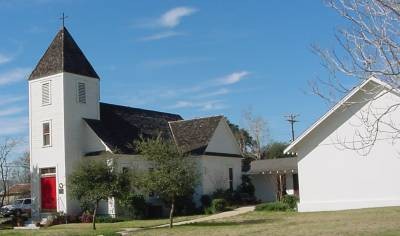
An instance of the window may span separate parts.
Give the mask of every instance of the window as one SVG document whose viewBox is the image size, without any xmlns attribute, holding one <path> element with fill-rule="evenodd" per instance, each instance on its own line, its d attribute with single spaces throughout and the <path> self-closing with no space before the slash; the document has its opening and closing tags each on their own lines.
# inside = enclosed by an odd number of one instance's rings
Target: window
<svg viewBox="0 0 400 236">
<path fill-rule="evenodd" d="M 40 169 L 40 174 L 43 175 L 48 174 L 52 174 L 56 173 L 56 171 L 55 167 L 52 167 L 48 168 L 44 168 Z"/>
<path fill-rule="evenodd" d="M 50 146 L 51 144 L 51 126 L 50 122 L 44 122 L 43 124 L 42 122 L 42 126 L 43 142 L 43 146 Z"/>
<path fill-rule="evenodd" d="M 86 103 L 86 92 L 85 83 L 79 82 L 78 85 L 78 102 L 81 103 Z"/>
<path fill-rule="evenodd" d="M 230 191 L 233 191 L 233 168 L 229 168 L 229 187 Z"/>
<path fill-rule="evenodd" d="M 51 103 L 51 86 L 50 82 L 46 82 L 42 84 L 42 106 L 50 105 Z"/>
<path fill-rule="evenodd" d="M 29 205 L 27 204 L 31 204 L 31 199 L 25 199 L 24 204 Z"/>
</svg>

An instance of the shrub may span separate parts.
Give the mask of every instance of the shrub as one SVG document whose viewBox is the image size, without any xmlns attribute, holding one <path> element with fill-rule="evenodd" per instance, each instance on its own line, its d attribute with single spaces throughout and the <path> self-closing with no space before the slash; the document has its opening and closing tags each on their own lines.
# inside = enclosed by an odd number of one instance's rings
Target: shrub
<svg viewBox="0 0 400 236">
<path fill-rule="evenodd" d="M 213 213 L 216 213 L 225 211 L 227 206 L 227 201 L 224 199 L 214 199 L 213 201 L 212 199 L 211 208 Z"/>
<path fill-rule="evenodd" d="M 211 202 L 212 200 L 210 196 L 208 195 L 202 195 L 200 199 L 202 206 L 204 209 L 209 207 L 211 206 Z"/>
<path fill-rule="evenodd" d="M 289 208 L 288 204 L 281 202 L 271 202 L 269 203 L 265 203 L 257 205 L 255 209 L 257 211 L 286 211 L 290 209 L 290 206 Z"/>
<path fill-rule="evenodd" d="M 82 223 L 91 223 L 93 221 L 93 217 L 92 214 L 91 214 L 87 211 L 83 212 L 83 213 L 80 218 L 79 218 Z"/>
<path fill-rule="evenodd" d="M 126 198 L 121 201 L 122 205 L 126 207 L 126 210 L 130 216 L 136 219 L 141 219 L 145 217 L 146 211 L 146 202 L 144 196 L 141 194 L 136 194 L 130 193 Z"/>
<path fill-rule="evenodd" d="M 212 193 L 211 196 L 212 199 L 224 199 L 228 202 L 232 202 L 233 200 L 233 192 L 232 192 L 228 189 L 229 190 L 218 189 Z"/>
<path fill-rule="evenodd" d="M 193 200 L 193 193 L 192 193 L 187 194 L 187 195 L 179 197 L 175 200 L 175 213 L 173 214 L 180 215 L 191 215 L 199 212 L 197 211 L 196 206 L 196 205 Z M 165 202 L 168 204 L 170 204 L 170 202 Z"/>
<path fill-rule="evenodd" d="M 213 210 L 212 207 L 206 207 L 208 208 L 204 208 L 204 214 L 208 215 L 213 214 Z"/>
<path fill-rule="evenodd" d="M 100 216 L 96 217 L 96 223 L 112 223 L 121 222 L 125 220 L 121 218 L 113 218 L 110 216 Z"/>
<path fill-rule="evenodd" d="M 255 191 L 255 187 L 252 183 L 250 177 L 246 175 L 242 175 L 242 179 L 241 177 L 242 182 L 238 187 L 237 191 L 240 193 L 245 193 L 249 195 L 250 197 L 254 197 Z"/>
<path fill-rule="evenodd" d="M 297 205 L 298 197 L 294 195 L 286 195 L 284 196 L 283 197 L 282 202 L 288 205 L 289 208 L 294 210 L 295 208 L 296 210 Z"/>
</svg>

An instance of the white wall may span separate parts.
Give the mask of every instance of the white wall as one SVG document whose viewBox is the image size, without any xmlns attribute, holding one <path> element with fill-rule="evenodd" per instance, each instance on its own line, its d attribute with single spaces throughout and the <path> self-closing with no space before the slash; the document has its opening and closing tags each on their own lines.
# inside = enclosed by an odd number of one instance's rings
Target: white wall
<svg viewBox="0 0 400 236">
<path fill-rule="evenodd" d="M 40 168 L 55 167 L 58 174 L 56 177 L 57 184 L 66 180 L 63 177 L 65 172 L 64 161 L 64 155 L 65 151 L 64 146 L 65 141 L 64 136 L 64 106 L 63 102 L 64 90 L 63 78 L 62 74 L 59 74 L 35 80 L 29 82 L 29 110 L 30 144 L 31 163 L 32 183 L 32 200 L 33 206 L 32 215 L 37 218 L 41 204 L 40 187 Z M 52 132 L 51 137 L 51 146 L 47 147 L 43 147 L 42 142 L 42 122 L 51 120 L 51 128 Z M 46 106 L 42 106 L 42 83 L 46 82 L 50 80 L 51 86 L 51 104 Z M 65 197 L 57 194 L 57 203 L 65 202 Z M 58 204 L 58 211 L 64 211 L 62 204 Z"/>
<path fill-rule="evenodd" d="M 299 211 L 316 211 L 333 210 L 400 205 L 400 188 L 395 187 L 400 177 L 400 147 L 399 143 L 383 133 L 379 134 L 378 139 L 370 153 L 363 155 L 356 151 L 343 147 L 343 142 L 347 140 L 349 145 L 354 144 L 353 140 L 359 140 L 355 134 L 357 132 L 365 132 L 360 122 L 360 112 L 365 110 L 370 106 L 376 111 L 383 111 L 389 106 L 400 101 L 399 97 L 392 93 L 382 93 L 376 97 L 382 96 L 372 103 L 366 103 L 364 94 L 360 92 L 353 97 L 351 102 L 355 102 L 350 108 L 340 109 L 325 120 L 318 129 L 301 142 L 294 151 L 298 153 L 299 159 L 298 163 L 300 202 L 298 206 Z M 400 112 L 398 108 L 390 114 L 390 120 L 396 123 L 400 122 Z"/>
<path fill-rule="evenodd" d="M 218 125 L 214 133 L 214 134 L 210 140 L 207 147 L 206 152 L 223 153 L 240 155 L 241 153 L 240 149 L 236 140 L 230 128 L 224 118 L 223 118 Z"/>
<path fill-rule="evenodd" d="M 233 186 L 235 190 L 241 183 L 241 174 L 242 176 L 241 167 L 241 158 L 234 157 L 230 157 L 214 156 L 205 155 L 200 157 L 199 164 L 201 176 L 201 193 L 199 190 L 199 194 L 210 194 L 219 189 L 229 189 L 229 168 L 233 168 Z"/>
<path fill-rule="evenodd" d="M 67 177 L 72 172 L 74 164 L 79 161 L 85 151 L 87 151 L 87 147 L 99 146 L 96 144 L 89 145 L 90 139 L 86 139 L 85 130 L 89 128 L 81 118 L 86 118 L 99 119 L 99 80 L 97 79 L 66 73 L 62 73 L 55 75 L 29 81 L 30 140 L 32 183 L 33 216 L 38 218 L 41 203 L 40 198 L 40 183 L 39 168 L 56 167 L 56 185 L 64 184 L 64 194 L 56 193 L 57 197 L 57 211 L 61 211 L 71 214 L 78 213 L 79 209 L 77 202 L 69 196 L 67 201 L 66 193 L 68 188 L 67 183 Z M 51 120 L 51 147 L 42 147 L 42 121 Z M 51 81 L 51 104 L 47 106 L 42 106 L 41 103 L 42 96 L 41 91 L 41 84 L 46 81 Z M 86 104 L 80 104 L 77 100 L 77 81 L 86 83 Z"/>
<path fill-rule="evenodd" d="M 75 163 L 81 160 L 82 157 L 87 149 L 86 145 L 93 146 L 86 143 L 89 141 L 85 135 L 84 130 L 89 128 L 83 118 L 98 119 L 100 118 L 99 103 L 100 96 L 99 91 L 99 79 L 67 73 L 64 73 L 64 108 L 65 130 L 65 146 L 66 148 L 65 153 L 66 183 L 68 182 L 68 176 L 73 172 Z M 79 81 L 85 83 L 86 91 L 86 103 L 79 103 L 77 93 L 77 85 Z M 78 202 L 69 195 L 67 195 L 68 200 L 67 211 L 70 214 L 78 213 L 80 210 Z M 65 191 L 68 193 L 68 187 L 66 184 Z"/>
<path fill-rule="evenodd" d="M 264 174 L 259 174 L 255 175 L 251 175 L 251 180 L 252 182 L 255 187 L 255 197 L 263 202 L 269 202 L 274 201 L 276 200 L 277 186 L 276 179 L 276 175 Z"/>
</svg>

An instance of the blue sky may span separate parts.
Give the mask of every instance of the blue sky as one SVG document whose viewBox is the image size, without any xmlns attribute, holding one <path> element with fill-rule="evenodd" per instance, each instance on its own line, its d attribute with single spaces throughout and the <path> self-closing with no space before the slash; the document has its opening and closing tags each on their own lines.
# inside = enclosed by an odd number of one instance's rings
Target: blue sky
<svg viewBox="0 0 400 236">
<path fill-rule="evenodd" d="M 290 113 L 301 114 L 295 128 L 297 135 L 309 126 L 329 108 L 321 98 L 312 94 L 307 81 L 327 75 L 318 57 L 311 52 L 310 45 L 315 43 L 327 48 L 335 46 L 334 31 L 341 23 L 340 18 L 320 1 L 278 1 L 142 1 L 0 0 L 0 136 L 28 137 L 28 97 L 26 77 L 34 67 L 61 26 L 59 18 L 63 11 L 69 16 L 66 21 L 66 26 L 88 58 L 101 78 L 101 101 L 180 114 L 185 118 L 222 114 L 235 123 L 243 125 L 242 112 L 250 107 L 255 115 L 261 116 L 269 123 L 270 139 L 285 141 L 290 140 L 290 128 L 284 117 Z"/>
</svg>

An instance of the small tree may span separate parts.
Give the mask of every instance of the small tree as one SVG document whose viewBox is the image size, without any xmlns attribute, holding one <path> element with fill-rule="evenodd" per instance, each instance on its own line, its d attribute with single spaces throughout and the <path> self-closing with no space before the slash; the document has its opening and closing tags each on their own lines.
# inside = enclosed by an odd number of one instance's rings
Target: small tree
<svg viewBox="0 0 400 236">
<path fill-rule="evenodd" d="M 120 196 L 126 189 L 129 185 L 129 180 L 124 173 L 118 173 L 115 169 L 115 160 L 106 158 L 98 158 L 102 160 L 81 161 L 74 172 L 69 176 L 69 187 L 73 196 L 80 201 L 94 205 L 93 216 L 93 229 L 96 229 L 95 223 L 98 206 L 101 200 L 108 200 L 108 198 Z"/>
<path fill-rule="evenodd" d="M 262 147 L 265 142 L 268 133 L 267 122 L 260 116 L 254 116 L 250 108 L 247 110 L 243 112 L 243 117 L 247 127 L 248 132 L 254 141 L 252 147 L 252 153 L 255 155 L 256 159 L 261 159 L 262 153 Z"/>
<path fill-rule="evenodd" d="M 199 177 L 194 161 L 192 160 L 186 155 L 179 151 L 173 143 L 166 141 L 159 137 L 160 138 L 149 140 L 143 140 L 136 143 L 136 146 L 140 154 L 153 166 L 153 170 L 143 173 L 140 177 L 141 187 L 148 192 L 153 192 L 160 196 L 162 199 L 171 204 L 170 215 L 170 228 L 173 228 L 173 218 L 175 207 L 175 201 L 180 197 L 186 196 L 192 192 L 196 185 Z"/>
<path fill-rule="evenodd" d="M 13 167 L 11 171 L 11 179 L 17 183 L 30 183 L 31 178 L 30 169 L 30 153 L 28 152 L 24 152 L 24 153 L 11 163 Z"/>
</svg>

